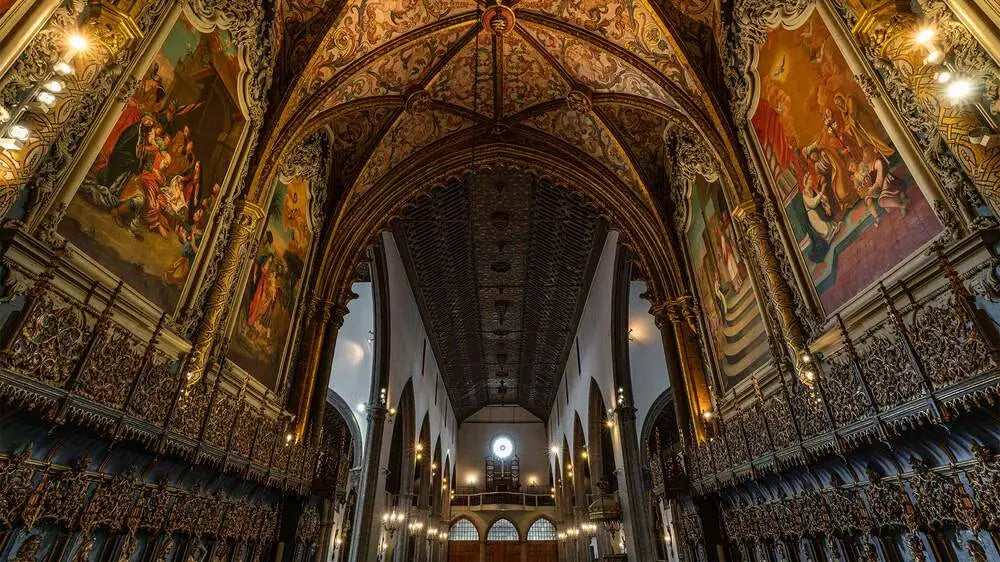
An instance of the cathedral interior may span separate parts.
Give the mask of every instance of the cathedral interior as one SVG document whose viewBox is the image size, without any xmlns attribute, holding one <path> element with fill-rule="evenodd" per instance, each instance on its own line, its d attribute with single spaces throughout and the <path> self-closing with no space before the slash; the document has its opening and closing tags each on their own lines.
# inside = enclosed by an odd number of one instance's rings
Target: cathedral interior
<svg viewBox="0 0 1000 562">
<path fill-rule="evenodd" d="M 1000 560 L 1000 6 L 995 0 L 0 0 L 0 560 L 22 562 L 979 562 Z"/>
</svg>

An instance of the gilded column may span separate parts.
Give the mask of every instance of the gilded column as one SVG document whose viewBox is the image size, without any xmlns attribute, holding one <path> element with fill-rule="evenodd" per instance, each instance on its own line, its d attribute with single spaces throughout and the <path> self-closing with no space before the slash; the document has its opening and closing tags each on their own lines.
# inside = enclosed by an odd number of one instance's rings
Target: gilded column
<svg viewBox="0 0 1000 562">
<path fill-rule="evenodd" d="M 787 346 L 793 353 L 797 376 L 806 384 L 811 386 L 815 378 L 815 371 L 811 365 L 812 357 L 808 350 L 803 328 L 796 315 L 791 289 L 782 275 L 772 242 L 769 236 L 766 218 L 757 209 L 753 200 L 748 200 L 737 206 L 733 211 L 734 218 L 743 225 L 751 249 L 756 255 L 762 272 L 766 281 L 772 305 L 776 311 L 779 323 Z"/>
<path fill-rule="evenodd" d="M 218 334 L 222 328 L 221 324 L 224 318 L 230 295 L 242 267 L 247 248 L 252 242 L 264 217 L 264 210 L 256 204 L 241 199 L 236 205 L 229 244 L 225 247 L 218 273 L 204 305 L 204 311 L 185 368 L 188 385 L 192 385 L 201 378 L 207 365 L 210 353 Z"/>
<path fill-rule="evenodd" d="M 973 138 L 982 139 L 982 131 L 995 132 L 990 122 L 979 112 L 974 104 L 959 100 L 947 100 L 942 94 L 946 89 L 938 80 L 941 68 L 937 63 L 944 54 L 939 53 L 937 58 L 927 56 L 934 51 L 932 39 L 920 35 L 922 23 L 910 9 L 907 2 L 879 0 L 848 0 L 844 3 L 856 18 L 852 32 L 861 44 L 877 57 L 891 62 L 901 78 L 909 87 L 918 103 L 928 114 L 936 119 L 935 125 L 942 139 L 955 155 L 979 193 L 994 213 L 1000 217 L 1000 144 L 993 142 L 974 142 Z"/>
<path fill-rule="evenodd" d="M 21 53 L 40 30 L 44 27 L 52 13 L 62 2 L 58 0 L 36 0 L 27 4 L 27 10 L 18 17 L 18 14 L 7 14 L 10 21 L 5 23 L 4 29 L 0 30 L 5 33 L 0 40 L 0 77 L 7 72 Z M 14 6 L 11 11 L 17 10 L 19 6 Z"/>
</svg>

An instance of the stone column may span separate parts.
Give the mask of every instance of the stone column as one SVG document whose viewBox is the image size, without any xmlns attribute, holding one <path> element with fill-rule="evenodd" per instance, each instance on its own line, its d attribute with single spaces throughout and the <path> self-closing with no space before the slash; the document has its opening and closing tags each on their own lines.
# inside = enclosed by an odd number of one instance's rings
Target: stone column
<svg viewBox="0 0 1000 562">
<path fill-rule="evenodd" d="M 771 302 L 775 310 L 785 342 L 792 353 L 795 363 L 796 373 L 803 382 L 811 386 L 815 376 L 807 346 L 803 328 L 796 314 L 792 291 L 782 274 L 776 256 L 775 250 L 769 235 L 766 218 L 757 208 L 754 200 L 747 200 L 736 207 L 732 213 L 735 219 L 743 225 L 751 249 L 756 256 L 762 273 L 766 281 Z"/>
<path fill-rule="evenodd" d="M 230 301 L 230 295 L 242 268 L 247 247 L 253 243 L 264 215 L 264 210 L 255 204 L 245 200 L 240 200 L 236 204 L 229 243 L 225 248 L 217 275 L 204 304 L 204 309 L 184 371 L 189 386 L 198 381 L 203 375 L 208 363 L 210 354 L 219 332 L 223 330 L 222 324 Z"/>
<path fill-rule="evenodd" d="M 954 154 L 982 197 L 995 215 L 1000 215 L 1000 144 L 993 142 L 986 146 L 973 142 L 970 138 L 976 131 L 993 129 L 972 103 L 953 103 L 943 95 L 943 89 L 936 79 L 938 65 L 925 63 L 928 52 L 927 47 L 916 42 L 916 34 L 923 24 L 908 7 L 899 2 L 887 2 L 883 0 L 846 0 L 845 3 L 856 19 L 852 32 L 861 44 L 881 59 L 890 61 L 900 77 L 909 87 L 918 103 L 935 122 L 942 139 Z"/>
<path fill-rule="evenodd" d="M 616 408 L 616 422 L 613 434 L 613 440 L 618 468 L 619 482 L 618 491 L 621 508 L 627 550 L 630 561 L 642 562 L 655 560 L 655 548 L 652 542 L 652 527 L 648 511 L 645 507 L 645 498 L 636 420 L 636 409 L 626 405 Z"/>
<path fill-rule="evenodd" d="M 374 407 L 368 409 L 368 427 L 362 461 L 362 473 L 360 478 L 358 499 L 354 521 L 355 520 L 348 560 L 367 560 L 372 551 L 373 541 L 378 540 L 379 524 L 375 513 L 376 497 L 379 491 L 380 469 L 380 456 L 387 410 L 383 407 Z"/>
<path fill-rule="evenodd" d="M 318 430 L 325 407 L 326 393 L 323 391 L 328 384 L 332 369 L 336 339 L 348 311 L 346 307 L 324 300 L 317 299 L 308 314 L 307 321 L 303 323 L 304 333 L 309 339 L 306 343 L 305 360 L 294 381 L 291 396 L 296 398 L 295 410 L 296 418 L 294 434 L 297 441 L 301 441 L 309 428 L 313 425 L 312 442 L 317 445 L 320 434 Z"/>
<path fill-rule="evenodd" d="M 682 432 L 693 431 L 693 435 L 681 436 L 693 442 L 698 442 L 707 438 L 701 413 L 711 410 L 711 401 L 699 347 L 696 340 L 697 334 L 692 297 L 684 296 L 671 299 L 661 305 L 654 305 L 651 310 L 664 342 L 664 348 L 668 374 L 675 399 L 675 413 Z"/>
<path fill-rule="evenodd" d="M 684 375 L 684 365 L 680 348 L 678 344 L 676 331 L 665 306 L 661 305 L 654 305 L 650 310 L 655 322 L 661 333 L 670 387 L 674 397 L 674 410 L 678 429 L 681 433 L 681 442 L 685 443 L 692 439 L 693 423 L 691 410 L 687 393 Z"/>
</svg>

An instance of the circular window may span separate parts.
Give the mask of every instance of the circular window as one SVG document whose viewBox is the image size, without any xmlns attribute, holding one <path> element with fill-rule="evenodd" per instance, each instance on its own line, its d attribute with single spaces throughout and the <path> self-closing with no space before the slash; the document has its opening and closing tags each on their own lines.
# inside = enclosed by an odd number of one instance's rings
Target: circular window
<svg viewBox="0 0 1000 562">
<path fill-rule="evenodd" d="M 505 459 L 510 457 L 514 451 L 514 446 L 512 440 L 506 436 L 498 436 L 493 441 L 491 445 L 491 450 L 494 456 L 500 459 Z"/>
</svg>

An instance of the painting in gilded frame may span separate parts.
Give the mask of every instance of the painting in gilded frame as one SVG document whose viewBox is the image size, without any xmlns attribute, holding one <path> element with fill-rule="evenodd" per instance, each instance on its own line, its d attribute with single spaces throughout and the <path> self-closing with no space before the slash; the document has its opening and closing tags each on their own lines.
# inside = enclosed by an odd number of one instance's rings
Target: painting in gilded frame
<svg viewBox="0 0 1000 562">
<path fill-rule="evenodd" d="M 246 122 L 238 100 L 241 71 L 237 47 L 226 30 L 202 32 L 183 14 L 175 22 L 103 144 L 60 225 L 59 233 L 164 310 L 173 311 L 205 240 L 206 229 L 217 205 Z"/>
<path fill-rule="evenodd" d="M 759 100 L 751 118 L 752 126 L 773 179 L 777 197 L 819 301 L 826 314 L 837 310 L 934 238 L 943 229 L 863 92 L 820 15 L 815 11 L 793 30 L 782 26 L 771 29 L 758 57 Z"/>
<path fill-rule="evenodd" d="M 686 235 L 688 250 L 699 299 L 702 303 L 710 339 L 719 361 L 724 389 L 730 388 L 746 378 L 768 361 L 769 351 L 767 334 L 747 265 L 740 252 L 736 230 L 720 183 L 698 176 L 691 187 L 690 202 L 690 215 Z"/>
<path fill-rule="evenodd" d="M 278 381 L 282 356 L 291 325 L 291 319 L 305 273 L 307 258 L 312 235 L 309 219 L 309 181 L 300 176 L 277 178 L 258 251 L 250 267 L 249 276 L 237 314 L 230 347 L 230 359 L 266 386 L 273 389 Z"/>
</svg>

